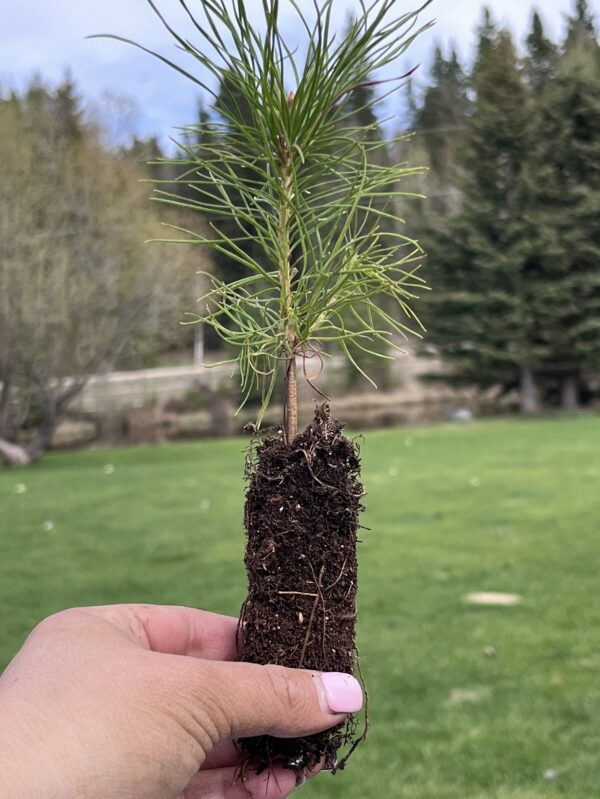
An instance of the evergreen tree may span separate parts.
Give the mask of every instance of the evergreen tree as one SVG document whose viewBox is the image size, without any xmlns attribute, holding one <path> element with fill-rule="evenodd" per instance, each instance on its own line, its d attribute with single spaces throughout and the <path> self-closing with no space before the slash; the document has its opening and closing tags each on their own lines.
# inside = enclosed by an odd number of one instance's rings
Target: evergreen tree
<svg viewBox="0 0 600 799">
<path fill-rule="evenodd" d="M 80 99 L 77 95 L 75 84 L 70 74 L 68 72 L 64 80 L 56 89 L 52 97 L 53 117 L 55 121 L 57 138 L 62 141 L 69 140 L 73 141 L 81 139 L 83 134 L 83 113 Z"/>
<path fill-rule="evenodd" d="M 546 37 L 541 17 L 536 10 L 532 18 L 532 27 L 527 39 L 527 58 L 525 64 L 526 73 L 530 84 L 534 92 L 539 92 L 554 75 L 559 54 L 558 47 Z"/>
<path fill-rule="evenodd" d="M 477 58 L 474 70 L 476 74 L 489 55 L 495 44 L 498 35 L 498 31 L 489 6 L 484 6 L 482 14 L 482 20 L 478 32 Z"/>
<path fill-rule="evenodd" d="M 429 158 L 430 165 L 439 178 L 452 180 L 455 176 L 454 169 L 460 148 L 461 134 L 464 129 L 468 102 L 466 81 L 455 50 L 453 49 L 448 60 L 444 58 L 441 48 L 436 46 L 431 73 L 431 84 L 424 93 L 423 101 L 414 118 L 414 128 L 423 139 Z"/>
<path fill-rule="evenodd" d="M 453 366 L 454 378 L 484 386 L 500 384 L 506 389 L 519 385 L 522 411 L 537 411 L 537 391 L 534 367 L 545 354 L 544 344 L 537 336 L 535 318 L 536 277 L 525 266 L 523 256 L 524 225 L 522 221 L 521 176 L 528 149 L 528 116 L 527 89 L 509 32 L 495 29 L 490 13 L 486 9 L 480 30 L 477 57 L 471 80 L 474 97 L 472 111 L 466 119 L 467 128 L 464 148 L 459 161 L 465 175 L 462 210 L 424 244 L 429 251 L 428 274 L 433 291 L 425 304 L 428 339 Z"/>
<path fill-rule="evenodd" d="M 456 48 L 452 47 L 447 58 L 438 44 L 434 50 L 427 87 L 421 92 L 416 92 L 412 78 L 407 86 L 407 101 L 408 123 L 406 128 L 414 134 L 405 149 L 410 149 L 410 158 L 425 165 L 429 169 L 415 184 L 415 190 L 427 195 L 427 203 L 420 206 L 420 232 L 425 241 L 430 235 L 430 231 L 444 224 L 447 217 L 455 215 L 460 209 L 462 200 L 463 166 L 462 162 L 465 148 L 466 120 L 470 113 L 469 79 L 460 62 Z M 487 36 L 493 29 L 490 15 L 486 10 Z"/>
<path fill-rule="evenodd" d="M 214 112 L 225 121 L 230 132 L 236 129 L 236 120 L 247 120 L 252 118 L 252 109 L 248 106 L 248 102 L 238 87 L 233 73 L 225 73 L 220 83 L 214 105 Z M 201 101 L 198 106 L 198 124 L 189 131 L 195 140 L 187 142 L 188 147 L 204 158 L 211 159 L 211 154 L 215 148 L 224 146 L 211 122 L 211 115 Z M 237 239 L 241 250 L 251 256 L 256 252 L 256 239 L 254 227 L 246 221 L 226 219 L 213 215 L 207 217 L 207 221 L 217 225 L 224 234 L 233 239 Z M 192 201 L 201 198 L 204 189 L 212 190 L 212 185 L 207 186 L 208 175 L 195 170 L 192 174 L 186 172 L 178 177 L 178 193 Z M 228 283 L 238 280 L 245 274 L 244 266 L 223 252 L 215 252 L 215 267 L 219 278 Z M 252 166 L 239 164 L 239 172 L 248 184 L 259 179 Z"/>
<path fill-rule="evenodd" d="M 124 156 L 141 164 L 152 167 L 154 162 L 163 158 L 164 156 L 158 137 L 152 136 L 147 138 L 142 138 L 134 137 L 130 145 L 123 150 Z M 154 169 L 149 170 L 154 174 Z"/>
<path fill-rule="evenodd" d="M 175 182 L 177 175 L 171 164 L 167 160 L 159 139 L 155 135 L 142 138 L 134 136 L 129 145 L 120 149 L 123 158 L 138 165 L 146 171 L 149 180 L 162 184 L 172 190 L 177 189 Z"/>
<path fill-rule="evenodd" d="M 74 82 L 71 76 L 67 74 L 63 81 L 54 89 L 49 88 L 38 75 L 31 81 L 21 101 L 21 105 L 25 118 L 27 126 L 33 130 L 42 125 L 45 132 L 44 149 L 62 148 L 71 143 L 81 140 L 83 136 L 85 127 L 83 120 L 83 107 Z"/>
<path fill-rule="evenodd" d="M 421 146 L 431 167 L 423 193 L 434 198 L 420 220 L 420 240 L 429 256 L 425 265 L 432 290 L 422 315 L 429 330 L 425 340 L 452 366 L 450 380 L 484 386 L 520 387 L 522 410 L 536 411 L 540 400 L 562 401 L 563 408 L 576 409 L 582 396 L 589 396 L 589 375 L 597 372 L 600 361 L 600 87 L 600 53 L 593 16 L 585 0 L 577 0 L 562 48 L 547 38 L 539 13 L 533 14 L 525 58 L 518 61 L 508 34 L 497 30 L 489 10 L 484 10 L 476 57 L 467 89 L 457 70 L 436 50 L 432 72 L 432 84 L 423 94 L 420 104 L 412 91 L 417 146 Z M 448 149 L 454 139 L 427 141 L 426 129 L 461 124 L 468 129 L 457 150 Z M 445 200 L 453 190 L 460 199 L 455 205 Z"/>
<path fill-rule="evenodd" d="M 339 122 L 339 135 L 347 135 L 364 146 L 369 164 L 388 170 L 392 160 L 385 136 L 374 108 L 378 101 L 378 81 L 369 75 L 340 101 L 344 109 Z M 355 229 L 376 230 L 386 236 L 397 232 L 394 185 L 383 185 L 378 193 L 356 215 Z M 389 355 L 390 347 L 386 341 L 373 342 L 369 351 L 358 350 L 354 355 L 355 363 L 381 388 L 390 387 L 392 378 L 391 361 L 381 355 Z M 352 389 L 365 385 L 364 377 L 352 364 L 348 364 L 347 374 L 348 386 Z M 344 38 L 351 39 L 355 36 L 356 19 L 350 16 L 344 34 Z M 330 178 L 323 188 L 325 195 L 333 190 L 344 192 L 344 185 L 335 186 Z M 348 313 L 343 317 L 349 329 L 357 329 L 357 320 Z M 378 302 L 386 312 L 394 313 L 393 306 L 383 297 L 379 297 Z M 340 158 L 340 152 L 332 151 L 332 157 Z M 348 151 L 347 156 L 354 158 L 357 153 Z M 389 84 L 383 84 L 383 90 L 389 89 Z"/>
<path fill-rule="evenodd" d="M 530 261 L 543 271 L 545 278 L 539 304 L 540 331 L 550 352 L 543 364 L 544 377 L 549 390 L 560 394 L 563 408 L 573 410 L 578 407 L 588 372 L 597 368 L 600 361 L 600 163 L 600 53 L 593 24 L 585 3 L 580 1 L 570 22 L 566 40 L 552 80 L 548 80 L 536 102 L 536 122 L 525 182 L 529 236 Z"/>
<path fill-rule="evenodd" d="M 359 84 L 341 100 L 345 112 L 340 123 L 340 127 L 347 128 L 356 128 L 356 135 L 362 142 L 373 142 L 382 140 L 381 131 L 378 120 L 373 107 L 377 101 L 376 90 L 377 81 L 373 81 L 369 79 Z M 351 38 L 353 34 L 353 28 L 356 23 L 355 17 L 350 16 L 344 34 L 344 38 Z"/>
<path fill-rule="evenodd" d="M 592 13 L 590 12 L 587 0 L 576 0 L 575 7 L 575 12 L 569 19 L 567 38 L 565 44 L 565 50 L 571 50 L 574 48 L 582 46 L 592 52 L 594 48 L 594 43 L 597 47 L 596 28 L 594 18 Z"/>
</svg>

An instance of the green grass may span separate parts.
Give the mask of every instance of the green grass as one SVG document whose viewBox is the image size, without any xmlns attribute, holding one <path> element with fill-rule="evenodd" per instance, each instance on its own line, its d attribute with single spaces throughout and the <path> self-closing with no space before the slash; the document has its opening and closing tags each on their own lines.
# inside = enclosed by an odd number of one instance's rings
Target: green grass
<svg viewBox="0 0 600 799">
<path fill-rule="evenodd" d="M 361 550 L 360 642 L 363 668 L 369 687 L 372 734 L 343 774 L 321 778 L 301 791 L 306 797 L 412 799 L 537 799 L 544 796 L 589 799 L 600 794 L 600 418 L 586 418 L 558 421 L 484 423 L 368 433 L 362 450 L 369 507 Z M 31 471 L 0 473 L 0 667 L 10 659 L 28 630 L 43 616 L 69 605 L 140 601 L 189 604 L 235 615 L 244 596 L 241 525 L 243 440 L 50 456 Z M 464 594 L 478 590 L 516 592 L 524 597 L 520 607 L 484 608 L 466 604 Z M 543 779 L 549 768 L 559 772 L 555 781 Z M 485 647 L 495 647 L 496 658 L 485 657 Z"/>
</svg>

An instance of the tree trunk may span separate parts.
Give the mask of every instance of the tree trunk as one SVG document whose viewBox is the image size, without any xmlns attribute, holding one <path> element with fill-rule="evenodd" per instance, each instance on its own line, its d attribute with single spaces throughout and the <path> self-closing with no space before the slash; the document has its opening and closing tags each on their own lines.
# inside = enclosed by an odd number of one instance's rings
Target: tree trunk
<svg viewBox="0 0 600 799">
<path fill-rule="evenodd" d="M 578 411 L 580 409 L 579 402 L 579 389 L 577 376 L 573 375 L 564 376 L 561 386 L 561 406 L 564 411 L 573 413 Z"/>
<path fill-rule="evenodd" d="M 204 324 L 201 322 L 195 326 L 194 333 L 194 346 L 193 361 L 195 366 L 200 366 L 204 364 L 205 356 L 204 331 Z"/>
<path fill-rule="evenodd" d="M 58 394 L 50 397 L 41 388 L 38 396 L 40 406 L 43 410 L 43 415 L 41 423 L 27 449 L 32 463 L 40 460 L 48 449 L 59 423 L 63 419 L 70 404 L 81 393 L 87 381 L 87 379 L 75 380 Z"/>
<path fill-rule="evenodd" d="M 8 408 L 12 384 L 11 372 L 7 370 L 2 376 L 2 388 L 0 392 L 0 437 L 6 436 L 8 433 L 7 429 L 8 423 Z"/>
<path fill-rule="evenodd" d="M 23 467 L 29 465 L 32 461 L 32 460 L 27 450 L 22 446 L 9 442 L 4 439 L 0 438 L 0 454 L 8 467 Z"/>
<path fill-rule="evenodd" d="M 285 429 L 286 441 L 288 445 L 292 445 L 297 435 L 298 429 L 298 410 L 297 387 L 297 379 L 296 358 L 294 353 L 289 359 L 287 363 L 285 379 Z"/>
<path fill-rule="evenodd" d="M 522 365 L 520 368 L 520 409 L 522 414 L 535 414 L 539 412 L 540 408 L 538 388 L 532 368 L 528 365 Z"/>
<path fill-rule="evenodd" d="M 50 445 L 60 417 L 54 411 L 45 415 L 31 442 L 27 448 L 27 452 L 31 463 L 39 461 L 48 449 Z"/>
</svg>

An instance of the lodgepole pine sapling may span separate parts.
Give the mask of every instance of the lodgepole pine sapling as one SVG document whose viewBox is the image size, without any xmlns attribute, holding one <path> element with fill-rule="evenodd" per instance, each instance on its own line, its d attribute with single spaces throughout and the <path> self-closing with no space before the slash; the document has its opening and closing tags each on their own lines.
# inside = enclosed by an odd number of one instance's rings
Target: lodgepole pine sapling
<svg viewBox="0 0 600 799">
<path fill-rule="evenodd" d="M 186 0 L 178 0 L 198 41 L 194 42 L 178 33 L 152 0 L 146 0 L 195 67 L 186 68 L 152 52 L 215 99 L 214 114 L 199 126 L 186 127 L 178 158 L 171 159 L 187 189 L 184 197 L 167 185 L 154 191 L 156 201 L 204 213 L 213 220 L 208 233 L 178 228 L 177 242 L 211 247 L 243 267 L 243 276 L 230 282 L 208 275 L 212 288 L 202 300 L 201 321 L 213 327 L 235 354 L 245 398 L 258 389 L 262 394 L 261 420 L 281 376 L 284 386 L 283 427 L 255 440 L 248 457 L 245 516 L 248 593 L 240 618 L 240 656 L 243 660 L 319 670 L 352 673 L 356 665 L 355 635 L 357 572 L 356 547 L 363 490 L 359 480 L 360 464 L 356 446 L 343 435 L 341 425 L 332 419 L 327 402 L 317 408 L 311 425 L 298 434 L 298 363 L 306 369 L 307 358 L 321 359 L 336 346 L 360 372 L 357 353 L 384 354 L 419 323 L 410 305 L 423 281 L 416 275 L 421 252 L 418 243 L 401 233 L 395 211 L 402 179 L 417 171 L 376 157 L 387 145 L 374 135 L 376 125 L 360 126 L 346 103 L 355 91 L 386 82 L 395 90 L 400 80 L 376 81 L 377 72 L 396 62 L 426 25 L 418 26 L 420 10 L 398 14 L 396 0 L 363 1 L 344 36 L 334 31 L 335 0 L 317 0 L 304 6 L 297 0 L 287 0 L 301 38 L 288 43 L 282 34 L 280 0 L 262 0 L 260 19 L 250 20 L 247 0 L 200 0 L 201 13 L 193 14 Z M 278 762 L 299 772 L 322 761 L 335 770 L 337 750 L 355 740 L 356 721 L 352 718 L 334 730 L 293 741 L 264 737 L 241 741 L 244 768 L 265 769 Z M 214 78 L 221 86 L 221 102 L 209 84 Z"/>
</svg>

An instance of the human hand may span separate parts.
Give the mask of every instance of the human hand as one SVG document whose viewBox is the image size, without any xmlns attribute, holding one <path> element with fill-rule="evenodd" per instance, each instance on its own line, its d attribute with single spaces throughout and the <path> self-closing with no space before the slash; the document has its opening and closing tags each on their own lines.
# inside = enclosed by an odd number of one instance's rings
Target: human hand
<svg viewBox="0 0 600 799">
<path fill-rule="evenodd" d="M 37 626 L 0 679 L 0 794 L 3 799 L 219 799 L 284 799 L 296 788 L 296 773 L 279 767 L 263 775 L 249 774 L 244 781 L 238 780 L 238 754 L 233 742 L 238 738 L 266 734 L 284 738 L 313 734 L 338 724 L 346 714 L 360 709 L 362 698 L 360 686 L 352 677 L 235 662 L 237 620 L 187 608 L 140 605 L 126 605 L 66 610 L 47 619 Z"/>
</svg>

